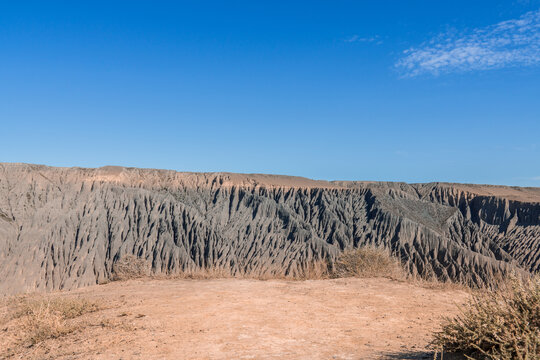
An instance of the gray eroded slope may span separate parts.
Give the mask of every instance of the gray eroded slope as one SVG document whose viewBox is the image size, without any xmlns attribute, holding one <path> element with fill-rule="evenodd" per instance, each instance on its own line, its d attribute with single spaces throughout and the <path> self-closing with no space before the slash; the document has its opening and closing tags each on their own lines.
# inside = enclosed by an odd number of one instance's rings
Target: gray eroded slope
<svg viewBox="0 0 540 360">
<path fill-rule="evenodd" d="M 110 277 L 113 263 L 126 254 L 134 254 L 150 261 L 155 273 L 174 273 L 188 268 L 222 266 L 238 272 L 299 274 L 311 261 L 323 258 L 333 260 L 341 250 L 366 244 L 383 245 L 401 257 L 413 273 L 433 274 L 443 279 L 461 280 L 477 284 L 489 283 L 494 277 L 518 266 L 530 271 L 540 271 L 540 189 L 447 184 L 420 184 L 316 181 L 294 177 L 216 173 L 205 174 L 109 167 L 97 169 L 59 168 L 22 164 L 0 164 L 0 294 L 32 290 L 69 289 L 106 280 Z"/>
</svg>

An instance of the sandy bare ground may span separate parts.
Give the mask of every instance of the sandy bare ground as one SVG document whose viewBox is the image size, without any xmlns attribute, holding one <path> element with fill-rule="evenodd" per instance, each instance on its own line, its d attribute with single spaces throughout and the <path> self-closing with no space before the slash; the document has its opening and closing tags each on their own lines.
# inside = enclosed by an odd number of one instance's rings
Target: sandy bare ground
<svg viewBox="0 0 540 360">
<path fill-rule="evenodd" d="M 456 313 L 456 304 L 464 303 L 468 295 L 464 291 L 445 289 L 430 289 L 386 279 L 348 279 L 299 281 L 222 279 L 218 280 L 147 280 L 123 282 L 91 287 L 56 295 L 96 299 L 107 305 L 106 309 L 86 316 L 92 325 L 59 339 L 50 340 L 25 350 L 12 358 L 98 359 L 380 359 L 415 359 L 432 358 L 426 347 L 432 331 L 438 327 L 440 316 Z M 2 348 L 7 342 L 0 339 L 0 359 L 5 355 Z M 10 333 L 10 328 L 0 329 L 0 335 Z"/>
</svg>

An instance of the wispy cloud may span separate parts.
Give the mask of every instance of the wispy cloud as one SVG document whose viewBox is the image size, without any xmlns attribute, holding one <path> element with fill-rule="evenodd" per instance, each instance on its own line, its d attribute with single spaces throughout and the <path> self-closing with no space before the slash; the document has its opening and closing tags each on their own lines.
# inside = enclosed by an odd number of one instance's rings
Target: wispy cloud
<svg viewBox="0 0 540 360">
<path fill-rule="evenodd" d="M 358 35 L 353 35 L 343 40 L 344 42 L 351 43 L 376 43 L 377 45 L 382 44 L 382 39 L 381 41 L 378 35 L 366 37 L 362 37 Z"/>
<path fill-rule="evenodd" d="M 464 34 L 444 33 L 416 48 L 411 48 L 404 51 L 403 56 L 395 65 L 406 76 L 416 76 L 422 74 L 428 74 L 437 75 L 442 73 L 492 69 L 519 66 L 530 66 L 540 64 L 540 10 L 527 12 L 519 18 L 505 21 L 483 28 L 478 28 Z"/>
</svg>

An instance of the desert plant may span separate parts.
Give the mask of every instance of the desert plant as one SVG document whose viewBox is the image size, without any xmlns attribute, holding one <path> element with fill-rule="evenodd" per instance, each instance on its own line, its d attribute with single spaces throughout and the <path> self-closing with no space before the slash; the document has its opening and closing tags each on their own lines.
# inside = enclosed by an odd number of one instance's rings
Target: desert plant
<svg viewBox="0 0 540 360">
<path fill-rule="evenodd" d="M 301 280 L 317 280 L 324 279 L 328 278 L 330 274 L 329 263 L 326 259 L 320 259 L 319 260 L 315 260 L 311 262 L 306 263 L 301 269 L 298 275 L 295 276 L 296 279 Z"/>
<path fill-rule="evenodd" d="M 222 279 L 223 278 L 242 277 L 239 274 L 233 275 L 230 268 L 219 266 L 215 266 L 213 267 L 209 267 L 193 268 L 184 270 L 178 273 L 167 275 L 162 275 L 163 278 L 192 279 L 195 280 Z M 160 276 L 156 276 L 156 278 L 160 278 Z"/>
<path fill-rule="evenodd" d="M 390 255 L 386 249 L 367 246 L 345 251 L 341 254 L 335 262 L 332 273 L 334 277 L 358 277 L 362 278 L 375 277 L 386 277 L 400 279 L 405 277 L 405 272 L 398 259 Z"/>
<path fill-rule="evenodd" d="M 150 272 L 150 264 L 144 259 L 138 258 L 133 255 L 127 255 L 123 257 L 113 265 L 112 274 L 112 280 L 122 281 L 144 277 L 149 276 Z"/>
<path fill-rule="evenodd" d="M 14 317 L 17 318 L 33 314 L 44 309 L 48 312 L 57 314 L 64 319 L 72 319 L 83 315 L 87 313 L 98 311 L 100 308 L 98 303 L 82 298 L 69 299 L 59 298 L 40 298 L 36 299 L 30 299 L 22 300 L 15 313 Z"/>
<path fill-rule="evenodd" d="M 495 291 L 484 291 L 473 294 L 470 301 L 456 318 L 447 318 L 443 321 L 442 330 L 436 333 L 432 344 L 436 349 L 465 355 L 468 359 L 510 359 L 531 360 L 540 358 L 540 276 L 529 280 L 521 280 L 514 277 L 504 286 Z"/>
<path fill-rule="evenodd" d="M 21 300 L 14 313 L 13 318 L 17 319 L 21 319 L 22 342 L 30 346 L 41 342 L 51 338 L 57 338 L 74 331 L 77 328 L 72 324 L 68 324 L 66 320 L 74 319 L 87 313 L 98 311 L 100 307 L 98 303 L 78 298 L 73 299 L 53 298 L 31 298 Z"/>
</svg>

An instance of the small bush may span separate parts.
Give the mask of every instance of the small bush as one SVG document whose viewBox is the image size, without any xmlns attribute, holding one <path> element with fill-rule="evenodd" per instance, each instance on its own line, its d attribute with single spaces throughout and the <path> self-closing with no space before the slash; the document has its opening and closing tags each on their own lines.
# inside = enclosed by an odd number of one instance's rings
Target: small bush
<svg viewBox="0 0 540 360">
<path fill-rule="evenodd" d="M 327 260 L 320 259 L 306 264 L 300 271 L 300 273 L 295 277 L 300 280 L 314 280 L 327 279 L 330 273 L 329 270 L 329 264 Z"/>
<path fill-rule="evenodd" d="M 113 280 L 119 281 L 123 281 L 131 279 L 146 277 L 150 275 L 150 264 L 146 260 L 138 258 L 133 255 L 126 255 L 113 265 Z"/>
<path fill-rule="evenodd" d="M 185 279 L 200 280 L 217 279 L 226 278 L 230 278 L 235 277 L 230 269 L 222 267 L 216 266 L 217 267 L 201 268 L 196 268 L 183 271 L 175 274 L 161 276 L 167 278 Z M 238 274 L 236 277 L 239 277 Z"/>
<path fill-rule="evenodd" d="M 460 353 L 471 359 L 496 359 L 507 360 L 512 359 L 531 360 L 540 358 L 540 275 L 533 279 L 525 281 L 514 278 L 510 280 L 507 286 L 494 291 L 487 291 L 474 294 L 471 300 L 456 318 L 446 318 L 442 325 L 442 330 L 435 334 L 432 345 L 437 349 L 453 353 Z"/>
<path fill-rule="evenodd" d="M 346 251 L 339 256 L 334 265 L 333 273 L 334 277 L 357 277 L 361 278 L 378 277 L 386 277 L 400 279 L 405 278 L 405 272 L 398 259 L 390 255 L 389 252 L 383 249 L 372 247 L 363 247 Z"/>
</svg>

